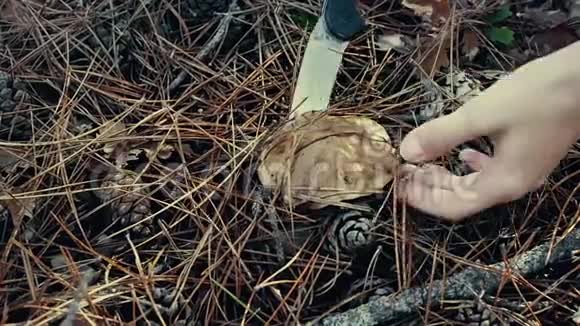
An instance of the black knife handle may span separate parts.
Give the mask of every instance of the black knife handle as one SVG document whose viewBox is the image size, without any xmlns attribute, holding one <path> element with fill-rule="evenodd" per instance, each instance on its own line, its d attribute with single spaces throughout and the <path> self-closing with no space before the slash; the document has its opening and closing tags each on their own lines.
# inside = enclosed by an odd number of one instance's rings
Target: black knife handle
<svg viewBox="0 0 580 326">
<path fill-rule="evenodd" d="M 357 11 L 358 0 L 325 0 L 322 12 L 327 30 L 335 37 L 343 41 L 347 41 L 350 40 L 365 29 L 366 25 L 358 10 Z"/>
</svg>

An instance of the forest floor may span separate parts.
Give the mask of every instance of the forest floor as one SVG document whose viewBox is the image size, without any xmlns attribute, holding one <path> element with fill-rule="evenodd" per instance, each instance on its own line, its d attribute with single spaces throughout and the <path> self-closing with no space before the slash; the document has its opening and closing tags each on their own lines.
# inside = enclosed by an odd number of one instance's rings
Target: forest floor
<svg viewBox="0 0 580 326">
<path fill-rule="evenodd" d="M 580 325 L 579 224 L 580 145 L 575 145 L 543 186 L 519 200 L 480 212 L 461 223 L 450 224 L 407 207 L 396 198 L 392 181 L 381 194 L 349 201 L 346 208 L 292 209 L 263 188 L 256 174 L 263 139 L 287 120 L 292 94 L 309 34 L 320 13 L 322 0 L 51 0 L 0 0 L 0 325 L 296 325 L 310 322 L 340 325 Z M 361 0 L 360 8 L 369 28 L 348 46 L 333 93 L 328 113 L 370 118 L 384 127 L 396 149 L 403 136 L 420 124 L 454 110 L 521 65 L 580 39 L 580 1 Z M 457 173 L 467 172 L 456 151 L 436 162 Z M 485 138 L 464 145 L 492 154 L 493 148 Z M 515 260 L 520 269 L 505 268 L 495 273 L 488 267 Z M 451 283 L 454 292 L 441 289 Z"/>
</svg>

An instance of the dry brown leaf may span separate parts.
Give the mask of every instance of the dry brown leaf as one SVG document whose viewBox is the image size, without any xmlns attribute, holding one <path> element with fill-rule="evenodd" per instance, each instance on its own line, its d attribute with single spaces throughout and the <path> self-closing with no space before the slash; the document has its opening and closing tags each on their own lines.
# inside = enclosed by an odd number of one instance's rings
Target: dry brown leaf
<svg viewBox="0 0 580 326">
<path fill-rule="evenodd" d="M 534 35 L 529 39 L 529 46 L 531 51 L 536 53 L 536 56 L 544 56 L 563 48 L 579 40 L 579 37 L 573 29 L 565 25 L 560 25 Z"/>
<path fill-rule="evenodd" d="M 439 37 L 432 37 L 430 36 L 422 38 L 418 53 L 418 58 L 416 59 L 424 72 L 428 75 L 432 77 L 435 73 L 439 72 L 442 67 L 446 67 L 450 64 L 449 57 L 449 53 L 451 44 L 451 40 L 448 33 L 444 33 L 443 40 Z"/>
<path fill-rule="evenodd" d="M 113 121 L 115 122 L 110 122 L 101 127 L 103 129 L 99 134 L 98 138 L 100 142 L 104 142 L 103 150 L 106 156 L 115 160 L 117 166 L 120 167 L 124 166 L 129 159 L 129 151 L 130 149 L 128 141 L 123 139 L 128 135 L 126 125 L 121 121 Z"/>
<path fill-rule="evenodd" d="M 143 151 L 149 159 L 153 159 L 157 158 L 164 159 L 168 159 L 175 151 L 175 145 L 145 140 L 137 138 L 126 140 L 125 138 L 129 135 L 126 127 L 123 122 L 119 121 L 102 127 L 103 131 L 99 135 L 100 140 L 106 142 L 103 151 L 111 157 L 115 158 L 122 163 L 132 160 L 136 160 Z M 184 154 L 188 155 L 192 149 L 184 148 Z"/>
<path fill-rule="evenodd" d="M 99 133 L 100 137 L 104 137 L 107 138 L 112 137 L 118 137 L 127 135 L 127 130 L 126 126 L 123 122 L 119 120 L 120 121 L 113 121 L 108 123 L 102 127 L 102 131 Z"/>
<path fill-rule="evenodd" d="M 440 26 L 446 22 L 450 15 L 450 8 L 448 0 L 403 0 L 402 5 L 414 11 L 416 15 L 423 17 L 429 21 L 435 26 Z"/>
<path fill-rule="evenodd" d="M 99 134 L 99 138 L 103 141 L 107 141 L 104 147 L 104 151 L 107 153 L 112 153 L 117 144 L 124 142 L 121 140 L 117 139 L 127 136 L 127 130 L 125 124 L 121 121 L 117 121 L 108 123 L 102 127 L 102 131 Z M 113 138 L 116 140 L 111 141 L 107 139 Z"/>
<path fill-rule="evenodd" d="M 156 143 L 151 143 L 147 146 L 143 147 L 143 149 L 146 153 L 149 159 L 153 159 L 157 157 L 161 159 L 168 159 L 172 154 L 175 150 L 174 146 L 170 144 L 166 144 L 164 143 L 162 144 L 158 142 L 154 142 Z"/>
<path fill-rule="evenodd" d="M 17 150 L 12 148 L 0 149 L 0 169 L 19 167 L 28 167 L 28 162 L 27 153 L 21 150 Z"/>
<path fill-rule="evenodd" d="M 549 8 L 545 8 L 542 6 L 538 8 L 525 8 L 523 13 L 518 13 L 517 16 L 526 19 L 530 20 L 534 25 L 534 27 L 543 29 L 550 28 L 557 26 L 561 24 L 565 24 L 568 19 L 568 15 L 564 11 L 558 10 L 549 10 Z"/>
<path fill-rule="evenodd" d="M 36 205 L 36 198 L 25 198 L 23 199 L 10 199 L 0 200 L 0 206 L 5 207 L 10 213 L 11 218 L 14 225 L 18 227 L 25 217 L 32 218 L 32 214 Z M 2 194 L 4 198 L 5 194 Z"/>
<path fill-rule="evenodd" d="M 479 52 L 480 48 L 480 44 L 478 36 L 474 31 L 468 30 L 464 32 L 463 38 L 462 53 L 471 61 L 476 57 Z"/>
<path fill-rule="evenodd" d="M 388 135 L 384 128 L 373 120 L 362 117 L 345 117 L 325 115 L 321 113 L 310 112 L 302 115 L 292 123 L 283 128 L 281 133 L 272 136 L 273 141 L 262 152 L 258 173 L 260 180 L 265 187 L 279 188 L 285 201 L 293 206 L 305 204 L 310 208 L 319 209 L 327 206 L 331 203 L 354 199 L 380 192 L 386 184 L 392 180 L 399 163 L 396 157 Z"/>
</svg>

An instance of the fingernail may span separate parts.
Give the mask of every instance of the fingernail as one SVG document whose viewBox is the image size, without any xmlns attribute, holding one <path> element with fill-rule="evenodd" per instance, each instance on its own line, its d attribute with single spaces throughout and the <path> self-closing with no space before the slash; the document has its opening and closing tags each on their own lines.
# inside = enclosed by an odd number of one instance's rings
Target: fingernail
<svg viewBox="0 0 580 326">
<path fill-rule="evenodd" d="M 464 148 L 466 149 L 461 150 L 458 156 L 461 161 L 464 161 L 469 160 L 473 157 L 473 153 L 476 153 L 477 155 L 477 151 L 473 149 L 469 148 Z"/>
<path fill-rule="evenodd" d="M 412 138 L 405 141 L 402 145 L 400 149 L 401 156 L 406 160 L 412 162 L 421 161 L 425 158 L 425 154 L 420 144 L 416 138 Z"/>
</svg>

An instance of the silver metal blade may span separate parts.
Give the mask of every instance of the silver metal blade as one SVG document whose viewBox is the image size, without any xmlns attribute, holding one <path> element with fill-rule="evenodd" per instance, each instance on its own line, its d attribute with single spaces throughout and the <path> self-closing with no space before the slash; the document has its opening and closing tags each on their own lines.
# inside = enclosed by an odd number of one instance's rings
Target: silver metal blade
<svg viewBox="0 0 580 326">
<path fill-rule="evenodd" d="M 326 31 L 324 17 L 322 16 L 318 20 L 310 36 L 301 65 L 297 82 L 292 101 L 292 107 L 291 118 L 311 111 L 323 111 L 327 109 L 330 101 L 330 97 L 336 81 L 336 77 L 343 58 L 344 52 L 349 43 L 348 41 L 341 41 L 335 38 Z"/>
</svg>

